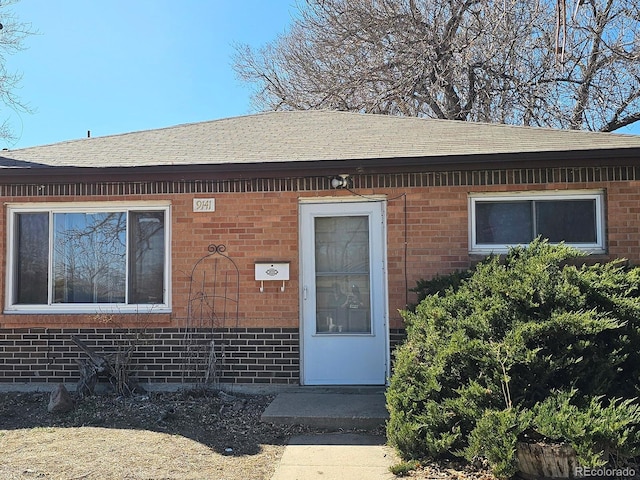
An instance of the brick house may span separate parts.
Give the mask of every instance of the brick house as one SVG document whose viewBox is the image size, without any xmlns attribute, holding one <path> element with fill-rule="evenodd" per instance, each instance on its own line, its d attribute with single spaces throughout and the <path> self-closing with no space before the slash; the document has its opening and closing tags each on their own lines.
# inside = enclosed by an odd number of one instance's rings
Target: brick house
<svg viewBox="0 0 640 480">
<path fill-rule="evenodd" d="M 621 256 L 640 264 L 640 137 L 608 134 L 321 111 L 267 113 L 2 152 L 0 186 L 2 201 L 0 251 L 2 256 L 0 334 L 0 386 L 5 388 L 38 387 L 55 382 L 74 382 L 78 377 L 77 360 L 85 356 L 70 339 L 75 335 L 97 350 L 114 351 L 132 344 L 134 369 L 140 380 L 157 389 L 189 382 L 214 381 L 229 385 L 264 385 L 384 384 L 390 372 L 390 350 L 402 337 L 402 322 L 398 311 L 413 301 L 410 290 L 418 279 L 466 268 L 486 254 L 505 251 L 510 245 L 527 243 L 538 234 L 585 249 L 596 262 Z"/>
</svg>

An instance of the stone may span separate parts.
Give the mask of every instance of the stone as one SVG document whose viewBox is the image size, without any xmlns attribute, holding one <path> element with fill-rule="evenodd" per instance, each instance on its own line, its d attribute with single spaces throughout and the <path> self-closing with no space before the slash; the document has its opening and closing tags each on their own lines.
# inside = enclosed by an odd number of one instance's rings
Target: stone
<svg viewBox="0 0 640 480">
<path fill-rule="evenodd" d="M 48 407 L 48 411 L 51 413 L 62 413 L 67 412 L 73 409 L 75 405 L 74 401 L 70 394 L 66 388 L 63 383 L 57 385 L 56 389 L 51 392 Z"/>
</svg>

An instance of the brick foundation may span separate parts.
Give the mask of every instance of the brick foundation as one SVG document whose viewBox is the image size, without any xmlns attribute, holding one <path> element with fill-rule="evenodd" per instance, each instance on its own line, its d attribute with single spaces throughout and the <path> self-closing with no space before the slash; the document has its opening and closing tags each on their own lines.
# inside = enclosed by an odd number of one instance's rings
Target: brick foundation
<svg viewBox="0 0 640 480">
<path fill-rule="evenodd" d="M 299 332 L 293 328 L 242 328 L 196 329 L 156 328 L 143 330 L 100 328 L 66 329 L 25 328 L 21 329 L 0 329 L 0 386 L 9 387 L 13 384 L 37 386 L 58 383 L 75 384 L 79 378 L 77 361 L 88 358 L 72 340 L 73 335 L 98 353 L 124 352 L 130 344 L 135 347 L 131 362 L 133 375 L 143 384 L 153 384 L 161 390 L 163 384 L 196 384 L 205 382 L 207 365 L 212 357 L 215 366 L 211 374 L 212 382 L 221 384 L 298 385 L 300 378 Z M 406 337 L 403 329 L 391 329 L 390 342 L 392 352 Z M 215 357 L 211 356 L 211 342 L 213 342 Z"/>
<path fill-rule="evenodd" d="M 79 378 L 77 360 L 86 359 L 85 355 L 71 339 L 74 335 L 97 352 L 112 353 L 126 350 L 130 344 L 135 347 L 131 362 L 134 374 L 141 383 L 159 384 L 192 383 L 204 382 L 213 342 L 215 354 L 211 380 L 221 383 L 290 384 L 299 384 L 299 337 L 297 328 L 235 328 L 186 330 L 169 328 L 137 330 L 128 329 L 0 329 L 0 384 L 22 383 L 75 383 Z"/>
</svg>

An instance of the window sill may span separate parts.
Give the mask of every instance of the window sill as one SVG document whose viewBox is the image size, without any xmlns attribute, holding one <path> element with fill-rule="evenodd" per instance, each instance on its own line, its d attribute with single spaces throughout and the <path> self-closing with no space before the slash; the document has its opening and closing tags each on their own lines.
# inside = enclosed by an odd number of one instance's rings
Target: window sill
<svg viewBox="0 0 640 480">
<path fill-rule="evenodd" d="M 166 305 L 137 305 L 133 306 L 113 305 L 101 305 L 97 306 L 91 305 L 82 305 L 46 306 L 15 306 L 6 308 L 3 312 L 6 315 L 32 315 L 79 314 L 92 314 L 96 315 L 105 314 L 164 314 L 171 313 L 171 308 Z"/>
<path fill-rule="evenodd" d="M 492 248 L 490 247 L 480 247 L 474 248 L 469 250 L 469 256 L 474 256 L 505 255 L 510 251 L 510 247 L 504 246 L 497 246 Z M 576 245 L 566 244 L 565 245 L 576 249 L 580 251 L 589 256 L 596 255 L 606 255 L 607 251 L 601 247 L 595 247 L 591 246 L 587 247 L 581 247 Z"/>
</svg>

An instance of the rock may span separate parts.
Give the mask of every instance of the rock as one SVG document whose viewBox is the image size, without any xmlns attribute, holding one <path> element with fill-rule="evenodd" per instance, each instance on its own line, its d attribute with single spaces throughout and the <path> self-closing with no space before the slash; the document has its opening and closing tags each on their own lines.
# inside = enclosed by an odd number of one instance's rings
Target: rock
<svg viewBox="0 0 640 480">
<path fill-rule="evenodd" d="M 176 408 L 170 407 L 160 411 L 159 416 L 157 422 L 160 423 L 173 418 L 175 414 L 175 409 Z"/>
<path fill-rule="evenodd" d="M 52 413 L 62 413 L 67 412 L 73 409 L 75 404 L 73 399 L 63 384 L 61 383 L 57 385 L 56 389 L 51 392 L 50 398 L 48 406 L 48 411 Z"/>
<path fill-rule="evenodd" d="M 224 404 L 234 404 L 238 399 L 236 396 L 228 394 L 223 391 L 219 391 L 218 393 L 218 397 L 220 401 Z"/>
<path fill-rule="evenodd" d="M 240 400 L 233 403 L 232 408 L 233 411 L 237 412 L 241 411 L 245 408 L 247 401 L 246 399 L 240 399 Z"/>
</svg>

